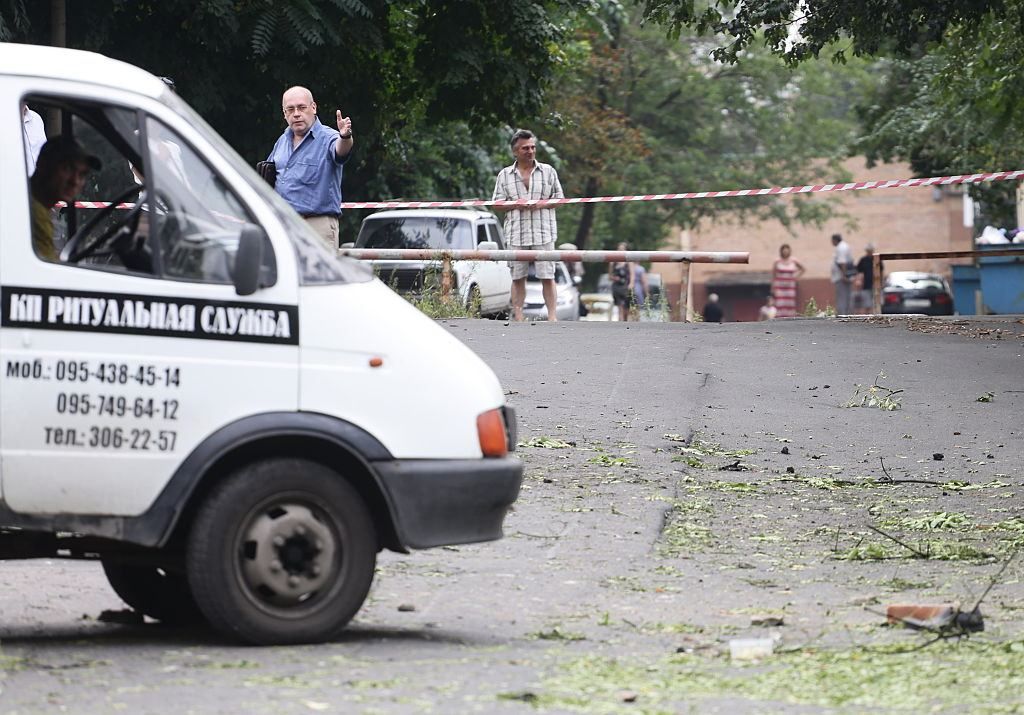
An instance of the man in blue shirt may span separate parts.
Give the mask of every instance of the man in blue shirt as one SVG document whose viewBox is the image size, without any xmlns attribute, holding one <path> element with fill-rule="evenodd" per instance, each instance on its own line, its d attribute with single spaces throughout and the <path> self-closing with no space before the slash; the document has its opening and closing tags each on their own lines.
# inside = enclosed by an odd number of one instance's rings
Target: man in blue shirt
<svg viewBox="0 0 1024 715">
<path fill-rule="evenodd" d="M 282 99 L 282 108 L 288 127 L 279 138 L 267 160 L 275 162 L 277 174 L 275 189 L 311 226 L 324 241 L 333 255 L 338 249 L 338 240 L 343 166 L 349 157 L 354 143 L 350 117 L 343 117 L 340 110 L 336 111 L 337 131 L 322 124 L 316 114 L 317 107 L 310 90 L 296 85 L 285 92 Z"/>
</svg>

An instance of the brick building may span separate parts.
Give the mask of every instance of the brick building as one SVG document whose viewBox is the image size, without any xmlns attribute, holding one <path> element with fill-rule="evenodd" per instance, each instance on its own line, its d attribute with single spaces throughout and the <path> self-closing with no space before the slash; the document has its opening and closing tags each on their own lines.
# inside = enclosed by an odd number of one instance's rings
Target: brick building
<svg viewBox="0 0 1024 715">
<path fill-rule="evenodd" d="M 855 261 L 861 257 L 867 244 L 873 244 L 877 252 L 971 250 L 973 229 L 965 226 L 963 191 L 956 186 L 879 189 L 816 194 L 815 200 L 834 202 L 838 215 L 820 227 L 794 226 L 788 230 L 776 221 L 752 222 L 743 225 L 726 222 L 708 223 L 693 231 L 674 229 L 664 247 L 670 250 L 749 251 L 749 265 L 694 264 L 691 269 L 689 292 L 691 310 L 700 313 L 710 292 L 718 293 L 727 321 L 757 320 L 758 310 L 769 293 L 772 265 L 782 244 L 787 242 L 806 270 L 798 286 L 798 311 L 813 297 L 820 308 L 834 303 L 834 292 L 828 276 L 834 248 L 829 237 L 840 232 L 851 246 Z M 910 167 L 904 164 L 888 164 L 867 168 L 862 158 L 852 158 L 844 164 L 853 182 L 911 178 Z M 675 314 L 684 273 L 681 264 L 655 264 L 651 269 L 661 274 Z M 899 261 L 886 270 L 922 270 L 950 277 L 950 264 L 957 261 L 935 259 Z M 791 201 L 790 197 L 777 197 L 781 201 Z"/>
</svg>

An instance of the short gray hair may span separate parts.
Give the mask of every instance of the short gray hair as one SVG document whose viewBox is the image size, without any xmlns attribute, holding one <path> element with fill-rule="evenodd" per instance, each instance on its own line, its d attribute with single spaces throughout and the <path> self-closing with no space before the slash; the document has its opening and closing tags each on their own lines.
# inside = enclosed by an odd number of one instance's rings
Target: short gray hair
<svg viewBox="0 0 1024 715">
<path fill-rule="evenodd" d="M 534 133 L 525 129 L 518 129 L 514 131 L 509 143 L 511 149 L 513 149 L 519 140 L 535 139 Z"/>
</svg>

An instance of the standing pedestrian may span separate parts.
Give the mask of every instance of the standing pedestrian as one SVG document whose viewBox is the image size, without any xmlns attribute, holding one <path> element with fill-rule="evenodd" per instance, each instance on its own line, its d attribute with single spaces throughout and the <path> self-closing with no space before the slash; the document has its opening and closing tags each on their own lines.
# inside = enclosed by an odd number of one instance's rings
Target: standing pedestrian
<svg viewBox="0 0 1024 715">
<path fill-rule="evenodd" d="M 832 235 L 831 240 L 835 249 L 831 266 L 830 279 L 834 286 L 835 294 L 835 310 L 837 315 L 848 315 L 852 313 L 851 299 L 852 295 L 852 279 L 855 269 L 849 244 L 838 233 Z"/>
<path fill-rule="evenodd" d="M 648 304 L 650 295 L 647 272 L 644 266 L 639 263 L 630 263 L 632 270 L 632 281 L 633 287 L 632 298 L 637 320 L 640 314 Z"/>
<path fill-rule="evenodd" d="M 334 256 L 338 248 L 340 206 L 342 199 L 341 189 L 344 165 L 351 155 L 354 142 L 351 119 L 336 111 L 336 129 L 322 125 L 316 113 L 317 107 L 310 90 L 296 85 L 287 90 L 282 97 L 282 110 L 288 127 L 278 139 L 267 160 L 274 163 L 276 170 L 275 189 L 311 226 Z"/>
<path fill-rule="evenodd" d="M 528 130 L 519 129 L 511 136 L 510 147 L 516 162 L 498 172 L 492 200 L 540 200 L 565 198 L 556 171 L 552 166 L 536 160 L 536 136 Z M 505 210 L 504 232 L 507 243 L 516 249 L 527 250 L 553 250 L 557 236 L 555 209 L 551 207 L 524 206 Z M 556 290 L 554 261 L 536 261 L 535 266 L 536 277 L 540 279 L 549 321 L 556 321 Z M 511 296 L 514 320 L 522 322 L 529 262 L 518 261 L 512 263 L 512 281 Z"/>
<path fill-rule="evenodd" d="M 871 313 L 873 302 L 873 271 L 874 267 L 873 260 L 874 246 L 869 243 L 865 248 L 865 253 L 856 264 L 856 270 L 859 275 L 859 288 L 855 296 L 855 304 L 861 313 Z"/>
<path fill-rule="evenodd" d="M 776 310 L 776 316 L 780 318 L 797 316 L 797 282 L 805 271 L 801 263 L 792 257 L 792 250 L 789 244 L 783 244 L 779 250 L 779 258 L 773 263 L 771 292 Z"/>
<path fill-rule="evenodd" d="M 611 285 L 613 302 L 618 311 L 618 320 L 623 321 L 628 321 L 631 298 L 633 291 L 633 281 L 635 276 L 630 263 L 626 261 L 608 263 L 608 273 Z M 628 250 L 628 244 L 622 242 L 617 245 L 617 251 L 624 252 Z"/>
<path fill-rule="evenodd" d="M 724 318 L 724 312 L 719 302 L 719 296 L 715 293 L 710 293 L 706 303 L 702 312 L 703 321 L 707 323 L 721 323 Z"/>
</svg>

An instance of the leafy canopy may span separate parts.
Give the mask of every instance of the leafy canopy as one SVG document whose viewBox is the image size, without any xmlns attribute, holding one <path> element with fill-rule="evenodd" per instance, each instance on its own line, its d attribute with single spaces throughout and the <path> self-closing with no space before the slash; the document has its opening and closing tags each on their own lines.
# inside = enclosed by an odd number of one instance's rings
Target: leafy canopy
<svg viewBox="0 0 1024 715">
<path fill-rule="evenodd" d="M 773 53 L 782 57 L 790 64 L 817 57 L 823 49 L 830 48 L 835 59 L 844 60 L 849 49 L 854 56 L 875 55 L 881 52 L 908 53 L 927 43 L 939 41 L 948 27 L 975 22 L 992 11 L 1002 10 L 1004 0 L 644 0 L 644 19 L 667 27 L 675 35 L 685 27 L 694 29 L 700 34 L 714 34 L 723 40 L 711 53 L 718 61 L 733 62 L 759 39 Z M 848 39 L 848 46 L 829 46 Z"/>
</svg>

